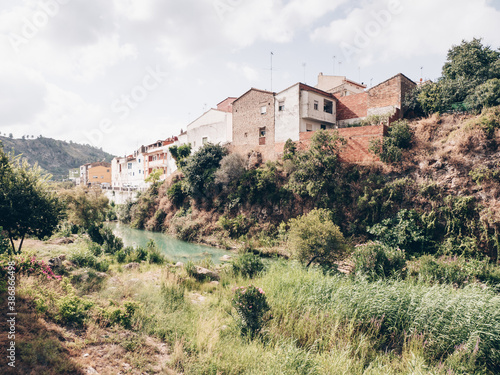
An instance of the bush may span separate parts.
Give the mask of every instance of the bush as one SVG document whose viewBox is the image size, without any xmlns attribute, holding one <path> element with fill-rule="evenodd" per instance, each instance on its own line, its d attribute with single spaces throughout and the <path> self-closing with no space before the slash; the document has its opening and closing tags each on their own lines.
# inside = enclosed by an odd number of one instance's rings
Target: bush
<svg viewBox="0 0 500 375">
<path fill-rule="evenodd" d="M 249 278 L 253 278 L 255 275 L 264 270 L 264 265 L 262 261 L 259 256 L 250 253 L 246 253 L 233 260 L 231 264 L 232 268 L 234 274 Z"/>
<path fill-rule="evenodd" d="M 226 230 L 231 238 L 238 238 L 243 235 L 247 233 L 251 225 L 250 221 L 248 220 L 246 216 L 240 214 L 240 215 L 236 216 L 235 218 L 231 219 L 224 215 L 220 217 L 219 221 L 219 225 L 225 230 Z"/>
<path fill-rule="evenodd" d="M 270 308 L 268 304 L 263 290 L 251 285 L 247 287 L 240 287 L 235 289 L 234 296 L 232 300 L 232 305 L 236 310 L 240 319 L 239 323 L 242 335 L 248 334 L 252 337 L 261 330 L 264 319 L 264 315 Z"/>
<path fill-rule="evenodd" d="M 69 259 L 79 267 L 89 267 L 94 269 L 100 272 L 107 272 L 109 268 L 109 263 L 106 259 L 101 257 L 97 257 L 89 251 L 77 251 L 70 255 Z"/>
<path fill-rule="evenodd" d="M 179 181 L 175 183 L 174 183 L 171 187 L 167 189 L 167 195 L 170 201 L 177 207 L 181 207 L 185 200 L 187 196 L 184 192 L 182 187 L 182 183 L 183 182 Z"/>
<path fill-rule="evenodd" d="M 404 249 L 409 254 L 414 254 L 422 252 L 424 246 L 427 241 L 420 217 L 416 211 L 403 209 L 398 212 L 396 217 L 384 220 L 380 223 L 368 228 L 368 232 L 376 236 L 378 240 L 391 247 Z"/>
<path fill-rule="evenodd" d="M 379 156 L 380 160 L 385 163 L 393 163 L 401 160 L 402 156 L 402 150 L 410 148 L 412 137 L 411 130 L 406 120 L 395 121 L 389 128 L 387 136 L 383 137 L 383 139 L 373 139 L 370 143 L 370 149 L 375 155 Z"/>
<path fill-rule="evenodd" d="M 66 324 L 75 325 L 73 326 L 79 327 L 83 326 L 85 319 L 86 319 L 88 310 L 93 306 L 92 302 L 82 298 L 76 296 L 74 289 L 67 280 L 63 286 L 63 288 L 68 294 L 62 297 L 57 303 L 58 312 L 56 319 Z"/>
<path fill-rule="evenodd" d="M 228 154 L 222 158 L 219 169 L 215 172 L 214 176 L 214 180 L 215 184 L 221 186 L 222 190 L 226 192 L 230 189 L 231 185 L 238 181 L 241 176 L 245 171 L 245 160 L 238 154 Z"/>
<path fill-rule="evenodd" d="M 148 262 L 151 264 L 162 264 L 166 261 L 165 257 L 160 251 L 157 247 L 156 243 L 152 240 L 150 240 L 147 245 L 148 257 Z"/>
<path fill-rule="evenodd" d="M 100 245 L 94 242 L 89 242 L 88 247 L 88 249 L 94 256 L 98 257 L 102 255 L 103 253 L 103 251 Z"/>
<path fill-rule="evenodd" d="M 134 250 L 133 248 L 129 246 L 130 247 L 126 247 L 115 253 L 116 258 L 118 263 L 125 263 L 127 259 L 127 255 L 128 256 L 135 251 Z"/>
<path fill-rule="evenodd" d="M 304 263 L 308 266 L 314 262 L 330 267 L 334 267 L 335 262 L 341 260 L 347 255 L 349 248 L 338 226 L 336 226 L 330 218 L 329 211 L 322 209 L 314 209 L 306 215 L 290 220 L 290 227 L 288 241 L 288 245 L 293 257 Z"/>
<path fill-rule="evenodd" d="M 365 244 L 356 246 L 352 256 L 354 263 L 354 271 L 355 275 L 361 275 L 366 276 L 372 281 L 381 278 L 395 277 L 397 278 L 402 276 L 404 268 L 406 264 L 405 255 L 404 251 L 390 247 L 384 244 L 377 242 L 370 242 Z"/>
</svg>

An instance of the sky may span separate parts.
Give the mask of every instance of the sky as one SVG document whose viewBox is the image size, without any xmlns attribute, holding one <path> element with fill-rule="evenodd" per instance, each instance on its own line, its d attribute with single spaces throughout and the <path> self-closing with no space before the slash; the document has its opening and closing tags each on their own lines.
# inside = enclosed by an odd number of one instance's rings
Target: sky
<svg viewBox="0 0 500 375">
<path fill-rule="evenodd" d="M 315 86 L 319 73 L 341 75 L 371 87 L 401 72 L 415 81 L 439 78 L 449 47 L 476 37 L 495 49 L 500 48 L 500 0 L 228 0 L 0 0 L 0 134 L 41 136 L 94 145 L 115 155 L 131 154 L 139 146 L 177 135 L 192 121 L 229 96 L 239 97 L 252 87 L 278 92 L 300 81 Z"/>
</svg>

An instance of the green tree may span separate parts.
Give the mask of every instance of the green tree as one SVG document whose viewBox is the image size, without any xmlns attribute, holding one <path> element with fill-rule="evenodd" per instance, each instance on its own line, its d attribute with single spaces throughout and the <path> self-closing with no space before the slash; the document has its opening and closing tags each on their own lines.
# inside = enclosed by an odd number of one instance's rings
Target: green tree
<svg viewBox="0 0 500 375">
<path fill-rule="evenodd" d="M 177 168 L 182 169 L 186 164 L 187 159 L 191 154 L 191 144 L 189 143 L 184 145 L 179 146 L 175 145 L 170 147 L 169 150 L 172 156 L 176 162 Z"/>
<path fill-rule="evenodd" d="M 375 155 L 379 156 L 382 162 L 387 163 L 393 163 L 401 160 L 402 156 L 402 150 L 410 148 L 412 137 L 412 133 L 408 123 L 406 120 L 400 120 L 393 123 L 388 129 L 388 134 L 381 139 L 372 139 L 370 143 L 370 149 Z"/>
<path fill-rule="evenodd" d="M 227 154 L 227 150 L 224 147 L 210 143 L 207 143 L 195 153 L 187 159 L 186 165 L 182 168 L 184 173 L 187 185 L 187 191 L 189 195 L 199 202 L 202 198 L 207 198 L 213 195 L 214 174 L 219 168 L 222 159 Z"/>
<path fill-rule="evenodd" d="M 345 258 L 349 252 L 349 248 L 339 228 L 331 219 L 330 214 L 327 210 L 321 209 L 315 209 L 307 214 L 290 220 L 290 226 L 288 240 L 288 245 L 293 257 L 303 263 L 308 267 L 314 262 L 327 267 L 334 267 L 334 263 Z"/>
<path fill-rule="evenodd" d="M 155 169 L 155 170 L 151 172 L 145 180 L 145 182 L 150 182 L 154 185 L 156 185 L 160 180 L 161 175 L 163 174 L 163 170 L 161 169 Z"/>
<path fill-rule="evenodd" d="M 500 105 L 500 79 L 496 78 L 493 78 L 480 85 L 476 87 L 473 93 L 469 95 L 465 100 L 467 107 L 478 110 L 484 108 L 496 106 Z"/>
<path fill-rule="evenodd" d="M 312 138 L 310 147 L 307 151 L 298 153 L 295 159 L 296 168 L 292 173 L 289 180 L 288 187 L 295 193 L 305 197 L 308 196 L 317 200 L 323 200 L 327 202 L 334 198 L 335 194 L 336 182 L 334 177 L 340 164 L 338 157 L 341 147 L 347 142 L 336 132 L 331 133 L 325 130 L 320 130 L 315 132 Z"/>
<path fill-rule="evenodd" d="M 62 195 L 67 207 L 67 215 L 70 222 L 87 230 L 97 226 L 105 220 L 109 205 L 109 201 L 99 188 L 91 188 L 89 189 L 81 187 L 76 189 L 64 192 Z"/>
<path fill-rule="evenodd" d="M 41 169 L 36 165 L 32 167 L 25 161 L 21 161 L 20 157 L 9 156 L 4 153 L 0 147 L 0 225 L 7 234 L 11 244 L 10 254 L 20 254 L 25 236 L 34 236 L 40 239 L 51 235 L 56 228 L 63 215 L 63 206 L 53 191 L 50 190 L 48 183 L 50 176 L 43 174 Z M 21 239 L 17 249 L 14 243 L 16 239 Z"/>
</svg>

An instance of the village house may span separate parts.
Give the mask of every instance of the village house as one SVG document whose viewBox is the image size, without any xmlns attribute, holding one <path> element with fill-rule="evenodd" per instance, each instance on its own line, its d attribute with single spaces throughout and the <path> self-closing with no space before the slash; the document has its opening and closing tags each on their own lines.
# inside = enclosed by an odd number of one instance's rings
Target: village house
<svg viewBox="0 0 500 375">
<path fill-rule="evenodd" d="M 187 126 L 187 143 L 191 143 L 192 151 L 195 152 L 205 144 L 209 142 L 211 143 L 224 145 L 228 143 L 232 142 L 232 104 L 237 99 L 233 97 L 229 97 L 218 104 L 216 109 L 210 109 L 194 121 Z"/>
<path fill-rule="evenodd" d="M 96 162 L 94 163 L 88 163 L 84 165 L 80 166 L 80 174 L 79 183 L 86 186 L 95 185 L 100 185 L 104 184 L 111 185 L 111 164 L 106 162 Z"/>
<path fill-rule="evenodd" d="M 124 157 L 115 157 L 112 161 L 111 167 L 112 173 L 112 187 L 120 189 L 125 188 L 145 188 L 149 185 L 144 180 L 144 163 L 145 155 L 144 157 L 145 147 L 142 146 L 132 154 Z"/>
<path fill-rule="evenodd" d="M 320 129 L 338 129 L 340 135 L 345 134 L 347 142 L 341 157 L 348 161 L 359 162 L 368 162 L 377 159 L 368 149 L 370 140 L 374 137 L 382 137 L 388 124 L 381 124 L 369 127 L 349 128 L 372 115 L 385 115 L 389 117 L 389 123 L 402 117 L 404 110 L 403 106 L 404 98 L 417 85 L 404 75 L 400 73 L 393 77 L 367 90 L 365 85 L 349 80 L 345 77 L 319 75 L 317 87 L 313 87 L 302 83 L 298 83 L 278 93 L 269 92 L 252 88 L 233 102 L 233 141 L 230 150 L 245 157 L 253 153 L 258 153 L 263 161 L 275 160 L 281 156 L 285 142 L 290 139 L 304 147 L 309 143 L 313 132 Z"/>
<path fill-rule="evenodd" d="M 144 164 L 143 168 L 144 172 L 144 181 L 155 170 L 160 169 L 162 172 L 160 176 L 160 180 L 164 180 L 174 172 L 177 168 L 174 159 L 168 149 L 178 141 L 178 137 L 171 137 L 164 140 L 160 140 L 144 147 Z"/>
</svg>

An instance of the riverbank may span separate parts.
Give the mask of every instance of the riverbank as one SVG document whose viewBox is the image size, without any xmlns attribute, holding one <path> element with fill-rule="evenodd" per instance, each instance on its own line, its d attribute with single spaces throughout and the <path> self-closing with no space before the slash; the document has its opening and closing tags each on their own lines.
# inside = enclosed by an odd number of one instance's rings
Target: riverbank
<svg viewBox="0 0 500 375">
<path fill-rule="evenodd" d="M 48 280 L 44 274 L 19 273 L 17 295 L 20 311 L 17 344 L 18 370 L 55 374 L 207 374 L 211 373 L 232 374 L 398 374 L 431 373 L 435 374 L 494 373 L 500 365 L 496 350 L 500 344 L 499 297 L 492 289 L 478 284 L 458 288 L 450 284 L 438 284 L 405 280 L 387 280 L 372 282 L 339 274 L 326 275 L 317 268 L 307 269 L 292 261 L 264 262 L 264 269 L 249 277 L 229 264 L 220 266 L 203 264 L 217 273 L 218 280 L 194 277 L 186 267 L 175 267 L 172 263 L 156 264 L 145 261 L 130 265 L 117 263 L 112 256 L 106 256 L 110 268 L 103 272 L 70 264 L 72 256 L 81 252 L 87 243 L 80 239 L 71 244 L 53 244 L 30 240 L 26 242 L 26 253 L 34 253 L 46 261 L 65 254 L 61 266 L 53 268 L 63 280 Z M 259 334 L 253 338 L 241 334 L 241 321 L 232 304 L 236 288 L 251 285 L 263 288 L 270 310 L 265 316 Z M 5 345 L 7 337 L 2 335 L 0 345 Z M 16 373 L 8 370 L 2 367 L 2 374 Z M 5 289 L 2 298 L 5 304 Z"/>
</svg>

